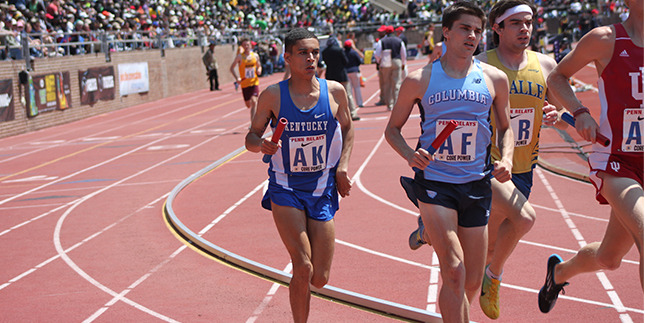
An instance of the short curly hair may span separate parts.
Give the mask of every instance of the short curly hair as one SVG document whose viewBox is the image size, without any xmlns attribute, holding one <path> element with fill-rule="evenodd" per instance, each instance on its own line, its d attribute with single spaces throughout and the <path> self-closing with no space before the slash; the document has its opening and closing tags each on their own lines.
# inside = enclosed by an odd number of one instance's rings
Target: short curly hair
<svg viewBox="0 0 645 323">
<path fill-rule="evenodd" d="M 312 38 L 318 40 L 317 36 L 312 32 L 304 28 L 296 28 L 290 30 L 285 36 L 285 52 L 291 52 L 292 47 L 295 45 L 298 40 L 306 39 L 310 39 Z"/>
</svg>

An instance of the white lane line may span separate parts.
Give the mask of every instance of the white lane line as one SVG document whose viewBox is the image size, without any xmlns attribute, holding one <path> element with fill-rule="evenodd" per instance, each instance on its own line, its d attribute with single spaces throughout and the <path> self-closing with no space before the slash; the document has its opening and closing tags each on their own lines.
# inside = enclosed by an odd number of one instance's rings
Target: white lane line
<svg viewBox="0 0 645 323">
<path fill-rule="evenodd" d="M 439 285 L 439 281 L 440 273 L 438 257 L 433 247 L 432 256 L 432 266 L 430 274 L 430 278 L 429 282 L 427 300 L 426 311 L 437 313 L 438 300 L 438 294 L 440 290 Z"/>
<path fill-rule="evenodd" d="M 67 249 L 63 250 L 60 244 L 60 228 L 58 228 L 59 222 L 62 226 L 62 221 L 72 210 L 85 201 L 94 196 L 110 188 L 122 185 L 122 183 L 138 175 L 146 172 L 193 150 L 219 137 L 220 136 L 214 136 L 191 148 L 152 166 L 142 171 L 114 183 L 101 189 L 52 210 L 0 233 L 0 236 L 7 233 L 12 230 L 66 207 L 71 205 L 71 208 L 66 211 L 62 218 L 58 220 L 57 227 L 58 231 L 54 233 L 55 237 L 54 240 L 58 255 L 50 258 L 31 269 L 30 269 L 14 278 L 7 283 L 0 285 L 0 290 L 34 272 L 36 269 L 41 268 L 52 261 L 60 257 L 64 259 L 68 264 L 73 263 L 66 254 L 88 241 L 113 227 L 124 220 L 131 215 L 129 215 L 103 229 L 71 247 Z M 223 118 L 243 110 L 239 109 L 221 117 Z M 140 309 L 138 304 L 128 300 L 129 304 Z M 81 274 L 81 276 L 87 279 L 93 280 L 90 276 Z M 232 131 L 245 125 L 242 125 L 231 129 Z M 187 131 L 200 127 L 202 125 L 186 130 Z M 104 288 L 98 287 L 106 292 L 107 287 Z M 166 194 L 159 199 L 165 198 L 168 194 Z M 141 209 L 150 207 L 148 204 Z M 204 124 L 207 124 L 215 121 L 211 121 Z"/>
<path fill-rule="evenodd" d="M 74 209 L 86 201 L 99 194 L 109 189 L 167 163 L 183 155 L 216 139 L 221 136 L 210 137 L 210 138 L 190 148 L 138 172 L 122 179 L 110 185 L 89 194 L 81 198 L 68 209 L 64 213 L 57 222 L 54 233 L 54 245 L 59 256 L 64 260 L 66 264 L 80 276 L 102 291 L 125 303 L 150 315 L 168 322 L 177 322 L 173 319 L 165 316 L 149 309 L 117 293 L 93 278 L 83 270 L 68 256 L 67 251 L 63 249 L 60 239 L 60 234 L 64 221 Z M 242 111 L 242 108 L 230 113 L 223 117 Z M 190 129 L 180 132 L 181 133 L 190 131 L 201 126 L 200 125 Z M 231 129 L 231 131 L 244 127 L 244 124 Z M 105 311 L 99 309 L 96 317 Z M 127 294 L 129 290 L 121 292 Z"/>
<path fill-rule="evenodd" d="M 372 193 L 363 186 L 360 177 L 366 166 L 375 153 L 378 147 L 382 144 L 384 137 L 382 136 L 373 149 L 369 156 L 361 166 L 354 177 L 355 182 L 359 188 L 369 196 L 373 197 L 375 199 L 402 211 L 406 213 L 417 215 L 419 214 L 390 202 Z M 433 266 L 426 266 L 431 269 L 431 281 L 431 282 L 428 288 L 428 303 L 426 309 L 431 312 L 436 312 L 437 306 L 436 300 L 437 300 L 439 290 L 438 279 L 435 281 L 433 277 L 435 274 L 437 278 L 439 273 L 438 264 L 438 259 L 436 258 L 436 254 L 433 249 Z M 564 216 L 566 215 L 569 220 L 570 225 L 575 226 L 568 216 L 569 213 L 565 211 L 559 199 L 556 203 L 559 209 L 550 209 L 556 212 L 560 212 Z M 608 306 L 618 309 L 625 309 L 621 302 L 614 302 L 613 306 L 609 304 L 603 304 L 603 306 Z M 505 284 L 502 285 L 511 288 L 523 290 L 522 287 Z M 575 298 L 570 299 L 588 303 L 593 301 Z M 522 243 L 544 246 L 544 245 L 521 240 Z M 581 217 L 591 218 L 597 220 L 604 220 L 602 219 L 581 215 Z M 623 260 L 624 262 L 638 264 L 637 262 Z M 639 311 L 635 309 L 630 309 L 630 311 Z M 558 248 L 554 246 L 548 246 L 546 247 Z M 572 250 L 563 249 L 572 252 L 576 252 Z M 432 271 L 437 271 L 434 274 Z"/>
<path fill-rule="evenodd" d="M 524 240 L 520 240 L 519 242 L 525 244 L 539 247 L 558 251 L 567 253 L 576 254 L 578 250 L 569 249 L 546 244 L 540 243 Z M 639 265 L 639 262 L 637 261 L 622 259 L 622 262 L 628 264 Z"/>
<path fill-rule="evenodd" d="M 355 182 L 362 192 L 376 200 L 381 202 L 403 212 L 413 215 L 418 216 L 418 212 L 411 211 L 408 209 L 393 203 L 369 191 L 361 182 L 361 175 L 367 165 L 386 138 L 382 134 L 379 140 L 361 166 L 353 178 Z M 431 266 L 420 264 L 418 265 L 431 271 L 431 280 L 428 289 L 428 297 L 427 295 L 428 302 L 425 309 L 431 312 L 437 312 L 437 303 L 439 288 L 438 284 L 439 268 L 438 269 L 439 261 L 433 248 L 432 255 L 433 262 Z M 391 259 L 412 264 L 412 263 L 417 264 L 397 257 L 381 254 L 381 256 Z"/>
<path fill-rule="evenodd" d="M 21 193 L 12 196 L 1 201 L 0 200 L 0 205 L 4 204 L 15 199 L 39 190 L 75 176 L 104 165 L 134 153 L 159 142 L 187 133 L 223 119 L 238 112 L 242 111 L 242 109 L 237 109 L 218 118 L 206 122 L 189 129 L 181 131 L 170 136 L 157 139 L 142 145 L 136 148 L 112 158 L 101 162 L 63 177 Z M 211 137 L 203 142 L 207 142 L 214 138 L 218 138 L 222 135 L 218 135 Z M 185 152 L 190 151 L 200 145 L 198 145 L 186 150 Z M 239 126 L 235 128 L 241 127 Z"/>
<path fill-rule="evenodd" d="M 336 239 L 335 242 L 342 245 L 353 248 L 357 250 L 384 258 L 417 267 L 425 269 L 433 269 L 433 267 L 428 265 L 409 260 L 395 256 L 387 254 L 363 247 L 358 245 L 347 242 L 342 240 Z"/>
<path fill-rule="evenodd" d="M 204 104 L 202 99 L 199 103 L 183 105 L 179 105 L 175 102 L 157 105 L 152 103 L 148 109 L 138 109 L 133 113 L 129 113 L 121 117 L 110 119 L 106 122 L 111 122 L 120 121 L 121 119 L 136 120 L 135 122 L 127 123 L 123 123 L 119 122 L 119 126 L 107 129 L 90 135 L 91 136 L 96 136 L 129 126 L 133 125 L 157 118 L 160 118 L 168 114 L 180 112 L 181 111 L 192 107 L 199 104 Z M 43 147 L 32 151 L 30 151 L 4 159 L 0 160 L 1 163 L 30 155 L 48 149 L 72 143 L 75 141 L 66 142 L 65 140 L 50 140 L 49 142 L 54 145 L 52 146 Z M 132 117 L 142 114 L 149 114 L 149 110 L 155 110 L 163 107 L 166 105 L 180 106 L 181 107 L 160 114 L 154 113 L 152 116 L 142 119 Z M 78 131 L 78 128 L 75 128 L 62 133 L 58 132 L 51 136 L 50 137 L 60 136 L 73 131 Z M 83 128 L 94 127 L 102 124 L 100 121 L 99 123 L 86 126 Z M 188 100 L 193 101 L 195 97 L 191 97 L 179 102 L 188 101 Z M 5 149 L 16 149 L 13 145 L 12 147 L 5 147 Z M 211 96 L 206 96 L 207 101 L 210 97 Z M 145 106 L 145 103 L 140 106 Z M 214 101 L 215 97 L 211 99 Z M 94 116 L 94 118 L 99 116 Z"/>
<path fill-rule="evenodd" d="M 588 245 L 579 231 L 575 224 L 569 216 L 561 201 L 540 168 L 536 168 L 536 173 L 552 198 L 565 222 L 581 247 Z M 625 308 L 621 300 L 609 282 L 608 278 L 601 271 L 595 274 L 599 279 L 609 297 L 614 305 L 613 307 L 618 313 L 622 321 L 625 313 Z"/>
<path fill-rule="evenodd" d="M 586 215 L 567 211 L 567 214 L 571 216 L 587 219 L 592 220 L 604 222 L 608 222 L 608 219 L 591 216 Z M 535 208 L 537 208 L 557 213 L 561 212 L 560 211 L 560 210 L 540 205 L 531 203 L 531 205 Z"/>
<path fill-rule="evenodd" d="M 252 316 L 247 319 L 246 323 L 253 323 L 257 320 L 264 310 L 268 305 L 277 291 L 281 284 L 277 283 L 273 283 L 269 290 L 262 301 L 254 311 Z M 290 263 L 282 270 L 287 273 L 291 273 L 292 269 L 292 263 Z"/>
<path fill-rule="evenodd" d="M 83 244 L 93 239 L 112 228 L 118 224 L 124 221 L 135 214 L 146 208 L 146 206 L 155 204 L 155 203 L 168 196 L 169 193 L 167 193 L 162 196 L 149 203 L 145 206 L 134 212 L 107 226 L 101 230 L 82 240 L 82 242 L 76 244 L 66 249 L 65 252 L 68 253 L 72 251 Z M 18 281 L 23 278 L 32 273 L 37 269 L 41 268 L 55 260 L 61 257 L 58 254 L 50 258 L 37 265 L 23 273 L 13 278 L 6 283 L 0 286 L 0 290 Z M 73 204 L 79 200 L 75 200 L 63 206 L 64 207 Z M 53 209 L 50 213 L 55 211 Z"/>
<path fill-rule="evenodd" d="M 408 209 L 395 204 L 375 194 L 370 191 L 363 185 L 360 177 L 365 168 L 369 162 L 375 154 L 379 147 L 384 141 L 385 139 L 384 135 L 382 135 L 379 140 L 363 163 L 359 168 L 353 178 L 354 183 L 359 187 L 359 189 L 372 198 L 396 209 L 409 214 L 417 216 L 419 212 L 413 212 Z"/>
</svg>

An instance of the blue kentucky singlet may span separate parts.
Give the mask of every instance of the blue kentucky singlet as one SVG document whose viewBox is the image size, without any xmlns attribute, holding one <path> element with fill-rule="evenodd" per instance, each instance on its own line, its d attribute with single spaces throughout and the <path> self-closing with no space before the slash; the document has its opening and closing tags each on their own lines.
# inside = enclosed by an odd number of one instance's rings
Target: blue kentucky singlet
<svg viewBox="0 0 645 323">
<path fill-rule="evenodd" d="M 316 78 L 320 85 L 320 93 L 318 101 L 314 107 L 307 110 L 300 110 L 293 102 L 289 93 L 288 80 L 280 81 L 280 110 L 278 119 L 285 117 L 288 121 L 281 138 L 282 146 L 272 158 L 268 172 L 270 182 L 281 186 L 286 189 L 312 192 L 312 196 L 321 196 L 325 189 L 335 184 L 335 175 L 342 149 L 342 133 L 338 122 L 332 112 L 329 103 L 327 80 Z"/>
<path fill-rule="evenodd" d="M 429 85 L 419 105 L 421 117 L 421 134 L 418 145 L 427 150 L 433 141 L 450 120 L 456 120 L 458 126 L 436 152 L 435 158 L 424 171 L 424 178 L 429 180 L 460 184 L 481 179 L 491 171 L 490 158 L 491 129 L 490 122 L 490 108 L 492 104 L 492 99 L 485 80 L 479 60 L 474 60 L 471 70 L 465 78 L 455 79 L 447 75 L 442 68 L 441 61 L 437 60 L 433 63 Z"/>
</svg>

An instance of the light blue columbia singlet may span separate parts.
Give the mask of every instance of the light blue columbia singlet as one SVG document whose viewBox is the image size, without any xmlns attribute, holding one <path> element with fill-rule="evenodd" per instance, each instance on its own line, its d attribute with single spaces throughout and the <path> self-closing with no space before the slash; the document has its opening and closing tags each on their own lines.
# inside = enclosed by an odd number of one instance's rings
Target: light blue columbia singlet
<svg viewBox="0 0 645 323">
<path fill-rule="evenodd" d="M 490 109 L 493 102 L 485 80 L 481 66 L 479 61 L 475 59 L 470 72 L 464 79 L 454 79 L 445 73 L 439 59 L 433 63 L 429 85 L 419 105 L 421 114 L 421 135 L 417 144 L 427 150 L 432 142 L 451 119 L 458 122 L 458 126 L 438 150 L 435 155 L 435 159 L 424 171 L 424 178 L 429 180 L 460 184 L 482 179 L 491 171 L 490 156 L 491 131 L 490 118 Z"/>
</svg>

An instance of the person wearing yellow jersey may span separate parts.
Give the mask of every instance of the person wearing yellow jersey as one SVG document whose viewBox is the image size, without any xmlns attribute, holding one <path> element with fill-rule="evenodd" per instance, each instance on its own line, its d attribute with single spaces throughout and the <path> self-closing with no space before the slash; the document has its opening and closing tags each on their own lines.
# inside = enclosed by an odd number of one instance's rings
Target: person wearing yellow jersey
<svg viewBox="0 0 645 323">
<path fill-rule="evenodd" d="M 240 43 L 242 50 L 240 54 L 237 54 L 233 62 L 230 67 L 230 71 L 234 77 L 237 84 L 242 88 L 242 92 L 246 106 L 250 109 L 250 117 L 252 121 L 256 111 L 257 102 L 259 94 L 259 76 L 262 72 L 262 68 L 260 62 L 258 54 L 252 51 L 252 46 L 251 41 L 247 38 L 243 38 Z M 236 65 L 238 67 L 238 71 L 236 74 Z"/>
<path fill-rule="evenodd" d="M 477 58 L 502 70 L 508 76 L 510 93 L 510 115 L 515 144 L 513 158 L 512 181 L 503 182 L 492 179 L 493 197 L 488 229 L 489 236 L 487 262 L 480 297 L 480 306 L 485 314 L 492 319 L 499 318 L 499 290 L 504 265 L 519 241 L 533 226 L 536 216 L 535 211 L 528 201 L 533 182 L 533 169 L 537 163 L 539 147 L 539 134 L 542 124 L 553 125 L 563 129 L 568 125 L 562 121 L 558 121 L 558 108 L 551 103 L 557 104 L 547 87 L 546 82 L 547 77 L 556 66 L 554 59 L 540 53 L 529 50 L 533 24 L 533 18 L 536 13 L 536 8 L 531 2 L 524 0 L 501 0 L 494 5 L 489 14 L 489 21 L 494 32 L 493 38 L 497 48 L 479 54 Z M 495 119 L 491 117 L 491 123 L 493 130 L 491 157 L 493 161 L 500 159 L 499 149 L 496 145 L 496 130 Z"/>
</svg>

